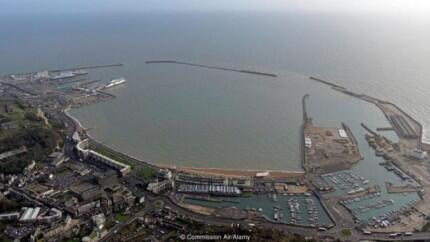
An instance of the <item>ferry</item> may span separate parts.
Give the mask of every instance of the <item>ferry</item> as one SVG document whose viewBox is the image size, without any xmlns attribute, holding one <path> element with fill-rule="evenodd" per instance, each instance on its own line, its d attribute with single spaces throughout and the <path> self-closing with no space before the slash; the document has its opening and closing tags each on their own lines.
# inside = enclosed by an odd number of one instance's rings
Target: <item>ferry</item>
<svg viewBox="0 0 430 242">
<path fill-rule="evenodd" d="M 124 83 L 127 81 L 125 78 L 121 77 L 120 78 L 114 79 L 110 81 L 106 86 L 105 84 L 105 88 L 108 88 L 123 84 Z"/>
<path fill-rule="evenodd" d="M 75 76 L 75 74 L 71 71 L 63 71 L 58 73 L 52 74 L 50 75 L 50 79 L 52 80 L 56 80 L 66 78 L 70 78 Z"/>
</svg>

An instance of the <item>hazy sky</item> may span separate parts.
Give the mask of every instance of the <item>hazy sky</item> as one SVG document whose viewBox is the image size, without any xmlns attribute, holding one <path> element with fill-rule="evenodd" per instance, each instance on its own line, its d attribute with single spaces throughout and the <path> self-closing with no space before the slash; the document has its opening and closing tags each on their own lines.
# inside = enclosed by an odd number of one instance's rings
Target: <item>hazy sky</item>
<svg viewBox="0 0 430 242">
<path fill-rule="evenodd" d="M 87 12 L 92 13 L 143 12 L 148 11 L 152 12 L 157 11 L 217 11 L 221 10 L 248 11 L 253 11 L 257 10 L 268 11 L 278 10 L 285 11 L 328 12 L 359 13 L 369 12 L 385 14 L 399 14 L 403 15 L 424 14 L 430 14 L 430 0 L 0 0 L 0 15 L 22 14 L 77 13 Z"/>
</svg>

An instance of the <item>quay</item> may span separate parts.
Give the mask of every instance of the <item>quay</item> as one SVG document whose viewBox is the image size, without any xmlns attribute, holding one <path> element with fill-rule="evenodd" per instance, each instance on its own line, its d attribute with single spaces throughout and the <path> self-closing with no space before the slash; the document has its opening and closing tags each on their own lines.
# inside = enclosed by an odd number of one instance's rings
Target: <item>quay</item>
<svg viewBox="0 0 430 242">
<path fill-rule="evenodd" d="M 243 73 L 255 75 L 259 75 L 271 77 L 276 78 L 277 76 L 276 74 L 263 72 L 254 71 L 250 70 L 238 69 L 229 68 L 225 67 L 215 66 L 210 65 L 198 64 L 173 60 L 150 60 L 152 61 L 147 61 L 144 63 L 149 64 L 175 64 L 191 66 L 203 68 L 219 70 L 228 71 L 238 72 Z"/>
<path fill-rule="evenodd" d="M 72 71 L 86 69 L 94 69 L 103 68 L 116 67 L 120 67 L 124 65 L 123 63 L 116 63 L 112 64 L 96 65 L 81 66 L 69 68 L 58 69 L 48 70 L 48 72 L 55 72 Z M 22 73 L 14 73 L 4 74 L 4 76 L 17 75 L 28 75 L 33 74 L 38 72 L 24 72 Z"/>
</svg>

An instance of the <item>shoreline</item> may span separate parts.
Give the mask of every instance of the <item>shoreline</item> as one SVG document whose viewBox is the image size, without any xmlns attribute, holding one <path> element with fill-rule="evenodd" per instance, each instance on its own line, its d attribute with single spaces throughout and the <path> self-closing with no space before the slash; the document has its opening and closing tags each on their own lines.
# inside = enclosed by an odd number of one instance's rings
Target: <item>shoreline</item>
<svg viewBox="0 0 430 242">
<path fill-rule="evenodd" d="M 195 173 L 209 175 L 231 177 L 245 177 L 254 176 L 258 172 L 269 172 L 271 177 L 278 178 L 282 178 L 286 176 L 290 177 L 293 176 L 297 177 L 299 176 L 303 176 L 305 172 L 304 170 L 282 170 L 260 169 L 251 169 L 231 168 L 209 167 L 193 167 L 181 166 L 166 164 L 161 164 L 156 162 L 148 161 L 139 157 L 120 151 L 114 147 L 109 146 L 103 143 L 92 136 L 86 131 L 86 127 L 79 121 L 80 120 L 69 113 L 69 111 L 74 108 L 69 106 L 64 109 L 65 115 L 74 121 L 78 125 L 79 129 L 83 130 L 85 134 L 90 140 L 115 152 L 120 153 L 135 160 L 148 165 L 161 169 L 167 169 Z"/>
<path fill-rule="evenodd" d="M 86 128 L 79 120 L 68 112 L 73 108 L 69 106 L 64 109 L 64 113 L 70 118 L 85 132 L 86 136 L 94 142 L 118 153 L 120 153 L 142 163 L 161 169 L 167 169 L 208 175 L 232 177 L 249 177 L 254 176 L 258 172 L 268 172 L 274 177 L 282 177 L 294 175 L 299 176 L 304 175 L 306 171 L 303 166 L 303 161 L 300 162 L 302 170 L 274 170 L 269 168 L 267 169 L 250 169 L 232 168 L 210 167 L 211 166 L 203 167 L 197 167 L 179 166 L 175 164 L 163 164 L 146 160 L 140 157 L 135 156 L 121 151 L 117 148 L 106 145 L 92 136 L 86 131 Z M 313 77 L 310 77 L 310 79 L 329 86 L 334 90 L 359 99 L 375 105 L 386 116 L 385 111 L 379 106 L 382 104 L 389 104 L 394 106 L 406 116 L 418 125 L 420 126 L 419 142 L 420 146 L 427 146 L 430 150 L 430 143 L 426 143 L 422 141 L 423 132 L 423 128 L 421 124 L 395 104 L 385 101 L 363 94 L 358 94 L 347 90 L 346 88 L 339 85 Z"/>
</svg>

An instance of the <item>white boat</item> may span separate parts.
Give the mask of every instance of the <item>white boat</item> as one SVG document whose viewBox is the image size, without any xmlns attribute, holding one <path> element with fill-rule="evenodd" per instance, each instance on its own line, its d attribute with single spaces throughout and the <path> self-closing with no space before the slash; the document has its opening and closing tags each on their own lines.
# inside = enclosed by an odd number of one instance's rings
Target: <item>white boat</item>
<svg viewBox="0 0 430 242">
<path fill-rule="evenodd" d="M 127 80 L 125 78 L 121 77 L 121 78 L 111 80 L 105 87 L 105 88 L 109 88 L 115 86 L 125 83 Z"/>
</svg>

